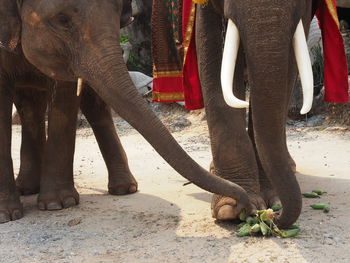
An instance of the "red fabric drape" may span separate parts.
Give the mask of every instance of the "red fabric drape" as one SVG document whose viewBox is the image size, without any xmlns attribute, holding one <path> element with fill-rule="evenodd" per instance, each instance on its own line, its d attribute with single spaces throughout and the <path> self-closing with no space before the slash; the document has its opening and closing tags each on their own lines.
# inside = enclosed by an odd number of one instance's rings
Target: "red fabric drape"
<svg viewBox="0 0 350 263">
<path fill-rule="evenodd" d="M 336 0 L 323 0 L 319 1 L 319 5 L 316 13 L 322 33 L 322 37 L 324 54 L 324 71 L 325 101 L 335 103 L 345 103 L 349 102 L 348 70 L 347 62 L 345 52 L 343 39 L 340 33 L 339 24 L 336 7 Z"/>
<path fill-rule="evenodd" d="M 179 8 L 180 19 L 177 17 L 171 21 L 165 17 L 164 6 L 161 4 L 162 0 L 153 0 L 152 28 L 152 41 L 153 63 L 153 101 L 160 102 L 166 102 L 185 101 L 185 107 L 189 110 L 195 110 L 203 107 L 202 97 L 197 64 L 194 30 L 195 14 L 195 4 L 190 0 L 178 0 Z M 178 38 L 182 43 L 174 43 L 169 34 L 169 30 L 171 31 L 174 26 L 170 27 L 168 26 L 174 23 L 178 23 L 181 27 L 181 31 L 182 35 Z M 177 57 L 173 53 L 171 57 L 164 49 L 170 49 L 177 50 Z M 170 35 L 174 35 L 174 32 L 170 32 Z M 175 64 L 174 60 L 175 56 L 177 60 Z"/>
<path fill-rule="evenodd" d="M 196 5 L 190 0 L 153 0 L 152 31 L 153 73 L 154 80 L 153 85 L 153 101 L 162 102 L 166 102 L 185 101 L 186 108 L 190 110 L 198 109 L 203 107 L 203 103 L 198 72 L 194 30 L 195 22 L 195 11 Z M 320 0 L 316 14 L 319 20 L 320 27 L 322 31 L 322 36 L 324 52 L 324 70 L 325 92 L 325 101 L 336 103 L 346 103 L 349 101 L 348 86 L 348 70 L 343 40 L 339 30 L 339 25 L 336 7 L 335 0 Z M 182 35 L 179 36 L 177 30 L 182 27 Z M 176 6 L 176 10 L 169 10 L 169 8 Z M 175 15 L 169 15 L 169 11 L 174 12 Z"/>
</svg>

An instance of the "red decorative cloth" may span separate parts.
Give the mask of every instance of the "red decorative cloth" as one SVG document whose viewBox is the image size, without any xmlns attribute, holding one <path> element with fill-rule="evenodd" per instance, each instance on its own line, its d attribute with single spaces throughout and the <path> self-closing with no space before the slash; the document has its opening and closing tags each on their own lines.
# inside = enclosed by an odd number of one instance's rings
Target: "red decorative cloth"
<svg viewBox="0 0 350 263">
<path fill-rule="evenodd" d="M 153 0 L 152 21 L 153 83 L 153 101 L 160 102 L 166 102 L 185 101 L 185 105 L 187 109 L 192 110 L 202 108 L 203 104 L 197 64 L 194 30 L 195 12 L 196 6 L 192 0 Z M 322 37 L 324 53 L 324 71 L 325 101 L 336 103 L 345 103 L 349 102 L 348 70 L 343 39 L 340 33 L 335 0 L 320 0 L 316 13 L 322 32 Z"/>
<path fill-rule="evenodd" d="M 324 71 L 325 99 L 326 102 L 339 103 L 345 103 L 349 102 L 349 97 L 348 90 L 349 92 L 348 79 L 348 69 L 343 40 L 339 28 L 339 23 L 336 6 L 336 0 L 324 0 L 320 1 L 316 13 L 322 33 L 323 48 L 324 54 Z"/>
<path fill-rule="evenodd" d="M 185 107 L 189 110 L 195 110 L 203 107 L 203 103 L 197 63 L 194 31 L 195 13 L 195 4 L 190 0 L 154 0 L 152 14 L 152 45 L 153 67 L 153 91 L 152 95 L 153 101 L 160 102 L 166 102 L 185 101 Z"/>
</svg>

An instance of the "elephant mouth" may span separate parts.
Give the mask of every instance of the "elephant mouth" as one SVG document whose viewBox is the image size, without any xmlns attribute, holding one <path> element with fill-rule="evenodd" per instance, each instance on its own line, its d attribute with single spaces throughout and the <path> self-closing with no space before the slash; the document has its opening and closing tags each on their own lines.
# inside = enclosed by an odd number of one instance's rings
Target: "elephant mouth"
<svg viewBox="0 0 350 263">
<path fill-rule="evenodd" d="M 121 28 L 125 27 L 133 23 L 135 19 L 134 17 L 130 17 L 125 23 L 121 25 Z"/>
<path fill-rule="evenodd" d="M 250 104 L 247 102 L 239 99 L 233 94 L 233 90 L 232 88 L 236 63 L 240 42 L 240 36 L 238 28 L 230 18 L 229 20 L 225 40 L 221 71 L 221 82 L 223 94 L 226 103 L 233 108 L 247 108 Z M 292 40 L 295 57 L 299 73 L 302 85 L 303 95 L 303 105 L 300 113 L 305 114 L 309 112 L 312 106 L 313 96 L 313 88 L 314 84 L 311 61 L 309 56 L 303 24 L 301 19 L 299 22 Z"/>
</svg>

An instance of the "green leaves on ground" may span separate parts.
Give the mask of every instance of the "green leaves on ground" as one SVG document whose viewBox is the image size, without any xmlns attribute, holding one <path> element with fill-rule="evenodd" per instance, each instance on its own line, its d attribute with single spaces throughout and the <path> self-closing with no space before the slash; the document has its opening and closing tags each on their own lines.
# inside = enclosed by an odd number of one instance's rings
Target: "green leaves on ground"
<svg viewBox="0 0 350 263">
<path fill-rule="evenodd" d="M 280 204 L 276 204 L 272 206 L 271 209 L 275 212 L 276 212 L 282 209 L 282 206 Z"/>
<path fill-rule="evenodd" d="M 323 212 L 328 213 L 330 210 L 330 203 L 320 203 L 316 204 L 313 204 L 309 206 L 316 210 L 323 210 Z"/>
<path fill-rule="evenodd" d="M 242 222 L 239 226 L 240 228 L 238 234 L 239 237 L 248 236 L 254 236 L 258 235 L 269 236 L 275 236 L 285 238 L 293 237 L 297 236 L 301 229 L 297 225 L 293 225 L 288 229 L 279 229 L 273 221 L 276 216 L 276 212 L 282 209 L 282 205 L 276 204 L 278 205 L 273 205 L 270 209 L 262 210 L 258 210 L 256 214 L 252 216 L 247 215 L 246 211 L 242 210 L 239 217 Z M 319 198 L 323 195 L 327 193 L 325 190 L 317 189 L 310 192 L 303 193 L 303 196 L 307 198 Z M 327 214 L 330 210 L 330 203 L 319 203 L 310 205 L 313 209 L 322 210 Z"/>
<path fill-rule="evenodd" d="M 320 196 L 327 193 L 326 191 L 319 189 L 315 189 L 317 190 L 312 190 L 312 192 L 307 192 L 302 194 L 304 197 L 309 198 L 320 198 Z"/>
<path fill-rule="evenodd" d="M 312 190 L 312 192 L 303 193 L 303 196 L 309 198 L 319 198 L 323 195 L 327 193 L 326 191 L 319 189 L 315 189 L 317 190 Z M 313 209 L 319 210 L 323 210 L 326 214 L 327 213 L 330 211 L 330 203 L 319 203 L 310 205 Z"/>
<path fill-rule="evenodd" d="M 307 193 L 303 193 L 303 196 L 307 198 L 320 198 L 320 195 L 316 194 L 318 193 L 312 192 L 305 192 Z"/>
<path fill-rule="evenodd" d="M 239 215 L 243 222 L 239 225 L 240 229 L 237 235 L 240 237 L 247 236 L 263 235 L 264 236 L 276 236 L 284 238 L 293 237 L 299 233 L 300 229 L 298 226 L 294 225 L 288 229 L 280 229 L 274 224 L 273 220 L 277 214 L 271 209 L 264 210 L 258 210 L 255 216 L 246 216 L 246 212 L 244 211 Z M 279 211 L 281 208 L 279 205 Z"/>
<path fill-rule="evenodd" d="M 326 191 L 318 189 L 314 190 L 311 191 L 318 194 L 318 195 L 322 195 L 328 193 Z"/>
<path fill-rule="evenodd" d="M 245 209 L 243 209 L 240 214 L 239 217 L 239 218 L 241 221 L 245 221 L 247 217 L 247 214 Z"/>
<path fill-rule="evenodd" d="M 250 224 L 244 224 L 239 230 L 238 236 L 241 237 L 250 235 L 251 229 L 251 228 Z"/>
</svg>

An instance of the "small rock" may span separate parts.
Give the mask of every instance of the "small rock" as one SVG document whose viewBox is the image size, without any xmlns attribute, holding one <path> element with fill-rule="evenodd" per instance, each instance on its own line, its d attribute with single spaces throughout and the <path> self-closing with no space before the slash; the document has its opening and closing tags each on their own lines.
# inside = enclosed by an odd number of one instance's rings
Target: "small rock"
<svg viewBox="0 0 350 263">
<path fill-rule="evenodd" d="M 332 239 L 338 243 L 342 242 L 342 239 L 338 237 L 335 237 Z"/>
<path fill-rule="evenodd" d="M 80 224 L 82 221 L 82 219 L 80 218 L 77 218 L 73 219 L 68 222 L 68 226 L 72 227 L 73 226 Z"/>
<path fill-rule="evenodd" d="M 333 235 L 329 233 L 327 233 L 323 235 L 325 236 L 323 237 L 333 239 Z"/>
<path fill-rule="evenodd" d="M 170 127 L 171 131 L 179 131 L 183 129 L 192 125 L 191 121 L 190 121 L 186 118 L 182 116 L 176 118 L 173 122 Z"/>
<path fill-rule="evenodd" d="M 309 127 L 313 127 L 322 125 L 326 117 L 325 115 L 316 115 L 314 116 L 313 116 L 309 118 L 308 118 L 307 122 L 307 126 Z"/>
</svg>

